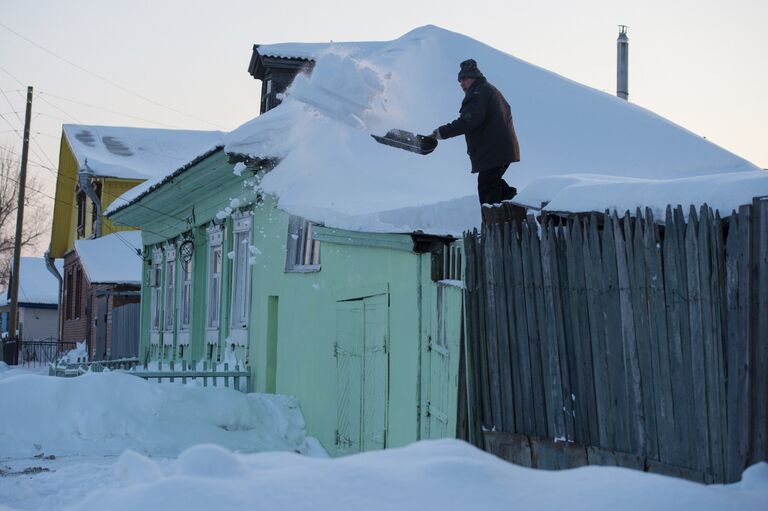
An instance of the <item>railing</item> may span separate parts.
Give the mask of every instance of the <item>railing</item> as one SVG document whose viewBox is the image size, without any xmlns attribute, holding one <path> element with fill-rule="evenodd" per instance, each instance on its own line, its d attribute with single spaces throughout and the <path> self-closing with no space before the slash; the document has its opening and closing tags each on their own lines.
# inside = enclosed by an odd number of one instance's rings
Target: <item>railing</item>
<svg viewBox="0 0 768 511">
<path fill-rule="evenodd" d="M 60 341 L 51 337 L 50 338 L 39 340 L 25 340 L 9 339 L 3 341 L 3 360 L 10 365 L 17 365 L 31 367 L 41 367 L 51 363 L 57 360 L 64 354 L 75 347 L 76 343 L 67 341 Z"/>
<path fill-rule="evenodd" d="M 49 374 L 53 376 L 68 377 L 73 377 L 92 372 L 119 371 L 151 381 L 185 384 L 192 381 L 199 381 L 203 387 L 214 387 L 221 386 L 245 392 L 250 388 L 250 371 L 248 367 L 236 363 L 234 369 L 230 369 L 229 363 L 217 364 L 212 364 L 207 361 L 203 361 L 199 364 L 182 361 L 179 365 L 172 361 L 170 363 L 156 362 L 146 365 L 140 364 L 139 360 L 134 358 L 107 361 L 78 361 L 74 363 L 59 362 L 50 365 Z"/>
</svg>

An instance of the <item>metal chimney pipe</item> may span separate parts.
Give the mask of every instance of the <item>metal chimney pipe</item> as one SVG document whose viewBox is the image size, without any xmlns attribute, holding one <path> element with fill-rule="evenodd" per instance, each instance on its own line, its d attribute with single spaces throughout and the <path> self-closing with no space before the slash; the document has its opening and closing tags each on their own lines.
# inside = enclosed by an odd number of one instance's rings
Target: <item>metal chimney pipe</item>
<svg viewBox="0 0 768 511">
<path fill-rule="evenodd" d="M 620 30 L 617 41 L 617 96 L 622 99 L 628 100 L 628 38 L 626 34 L 628 26 L 623 25 L 619 25 Z"/>
</svg>

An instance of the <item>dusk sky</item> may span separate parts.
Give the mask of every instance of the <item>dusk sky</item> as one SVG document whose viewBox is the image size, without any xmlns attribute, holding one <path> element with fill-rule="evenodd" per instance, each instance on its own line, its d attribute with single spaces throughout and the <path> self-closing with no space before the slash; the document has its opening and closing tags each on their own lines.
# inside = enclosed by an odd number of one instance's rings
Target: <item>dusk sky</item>
<svg viewBox="0 0 768 511">
<path fill-rule="evenodd" d="M 20 154 L 26 85 L 35 87 L 30 171 L 42 184 L 43 191 L 52 196 L 62 123 L 231 130 L 258 114 L 260 84 L 246 72 L 253 44 L 298 41 L 392 40 L 421 25 L 432 24 L 467 35 L 505 52 L 606 93 L 615 93 L 616 39 L 619 23 L 630 26 L 629 100 L 651 110 L 764 168 L 768 167 L 767 129 L 768 51 L 768 3 L 763 0 L 734 0 L 730 2 L 703 0 L 620 2 L 603 0 L 518 2 L 514 1 L 433 2 L 265 1 L 141 1 L 123 2 L 2 0 L 0 29 L 0 145 Z M 42 252 L 48 244 L 46 238 L 37 251 Z"/>
</svg>

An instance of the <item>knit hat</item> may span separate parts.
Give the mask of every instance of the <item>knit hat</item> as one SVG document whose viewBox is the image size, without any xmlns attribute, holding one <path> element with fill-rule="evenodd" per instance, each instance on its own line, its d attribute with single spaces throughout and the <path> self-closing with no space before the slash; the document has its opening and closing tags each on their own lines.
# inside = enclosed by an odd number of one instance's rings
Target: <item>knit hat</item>
<svg viewBox="0 0 768 511">
<path fill-rule="evenodd" d="M 460 65 L 460 70 L 458 74 L 458 80 L 460 81 L 465 78 L 484 78 L 484 76 L 480 70 L 478 69 L 476 61 L 473 59 L 469 59 L 464 61 Z"/>
</svg>

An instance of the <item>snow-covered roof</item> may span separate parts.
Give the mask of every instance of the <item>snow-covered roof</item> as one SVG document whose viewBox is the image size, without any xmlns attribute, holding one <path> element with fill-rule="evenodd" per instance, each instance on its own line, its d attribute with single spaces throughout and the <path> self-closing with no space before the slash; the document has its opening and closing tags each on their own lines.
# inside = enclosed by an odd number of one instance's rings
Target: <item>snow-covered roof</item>
<svg viewBox="0 0 768 511">
<path fill-rule="evenodd" d="M 171 168 L 164 172 L 159 173 L 158 175 L 141 183 L 128 190 L 122 194 L 105 209 L 104 214 L 108 216 L 117 211 L 127 207 L 152 191 L 156 188 L 162 185 L 198 162 L 215 152 L 223 148 L 223 144 L 216 146 L 201 154 L 194 159 L 177 168 Z"/>
<path fill-rule="evenodd" d="M 328 51 L 343 47 L 345 51 L 352 52 L 359 58 L 364 56 L 380 48 L 382 43 L 380 42 L 360 41 L 362 42 L 349 42 L 338 44 L 333 42 L 323 43 L 297 43 L 293 42 L 261 45 L 257 45 L 257 50 L 260 55 L 264 57 L 289 58 L 294 59 L 314 60 Z"/>
<path fill-rule="evenodd" d="M 19 299 L 19 303 L 35 304 L 58 305 L 59 284 L 57 279 L 48 271 L 44 258 L 38 257 L 21 257 L 20 266 Z M 0 297 L 0 307 L 9 304 L 9 289 L 3 291 Z M 63 259 L 57 259 L 53 262 L 61 275 L 63 271 Z"/>
<path fill-rule="evenodd" d="M 79 125 L 65 124 L 62 129 L 80 167 L 84 167 L 86 162 L 97 176 L 147 180 L 176 168 L 222 143 L 223 132 L 217 131 L 203 131 Z"/>
<path fill-rule="evenodd" d="M 141 231 L 122 231 L 94 239 L 80 240 L 75 241 L 75 249 L 88 278 L 92 284 L 100 283 L 117 284 L 140 284 L 142 275 L 142 259 L 135 250 L 142 248 Z"/>
<path fill-rule="evenodd" d="M 511 166 L 504 178 L 519 190 L 518 201 L 534 206 L 549 201 L 548 209 L 561 211 L 622 210 L 643 206 L 660 210 L 668 204 L 707 203 L 726 212 L 758 195 L 768 193 L 768 172 L 644 108 L 583 85 L 516 58 L 463 35 L 426 25 L 390 42 L 274 45 L 258 47 L 260 53 L 316 60 L 312 74 L 299 74 L 287 91 L 281 105 L 242 125 L 225 137 L 225 150 L 231 154 L 280 159 L 279 165 L 262 179 L 262 189 L 279 197 L 279 208 L 334 227 L 365 231 L 458 233 L 481 224 L 474 179 L 462 138 L 441 141 L 435 152 L 425 157 L 377 144 L 370 136 L 396 128 L 425 133 L 457 117 L 463 94 L 456 80 L 460 61 L 473 57 L 490 82 L 500 89 L 511 104 L 523 160 Z"/>
</svg>

